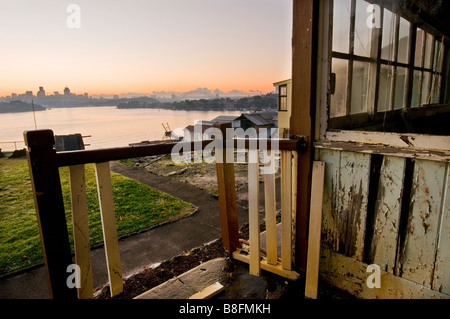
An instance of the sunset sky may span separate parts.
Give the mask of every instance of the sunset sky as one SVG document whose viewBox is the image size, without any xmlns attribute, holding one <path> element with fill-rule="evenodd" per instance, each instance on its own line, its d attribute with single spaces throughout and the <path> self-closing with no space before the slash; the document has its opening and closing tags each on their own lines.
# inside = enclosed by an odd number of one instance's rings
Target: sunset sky
<svg viewBox="0 0 450 319">
<path fill-rule="evenodd" d="M 13 0 L 0 0 L 0 96 L 32 90 L 35 95 L 39 86 L 43 86 L 48 95 L 58 90 L 61 94 L 66 85 L 75 93 L 103 94 L 138 93 L 151 93 L 155 91 L 187 91 L 202 87 L 214 90 L 229 91 L 235 89 L 244 91 L 257 90 L 265 93 L 273 90 L 272 83 L 291 77 L 292 0 L 130 0 L 126 1 L 104 0 Z M 66 12 L 68 5 L 74 3 L 80 7 L 80 28 L 68 28 L 67 21 L 73 12 Z"/>
</svg>

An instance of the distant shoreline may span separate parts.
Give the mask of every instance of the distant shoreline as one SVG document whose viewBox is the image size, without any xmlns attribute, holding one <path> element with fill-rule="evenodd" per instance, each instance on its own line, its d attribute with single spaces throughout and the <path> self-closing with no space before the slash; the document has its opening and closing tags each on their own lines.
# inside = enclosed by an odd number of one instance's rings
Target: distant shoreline
<svg viewBox="0 0 450 319">
<path fill-rule="evenodd" d="M 0 102 L 0 113 L 18 113 L 27 112 L 40 111 L 44 111 L 47 109 L 46 108 L 38 104 L 33 104 L 24 102 L 17 100 L 13 100 L 15 101 L 5 102 Z"/>
</svg>

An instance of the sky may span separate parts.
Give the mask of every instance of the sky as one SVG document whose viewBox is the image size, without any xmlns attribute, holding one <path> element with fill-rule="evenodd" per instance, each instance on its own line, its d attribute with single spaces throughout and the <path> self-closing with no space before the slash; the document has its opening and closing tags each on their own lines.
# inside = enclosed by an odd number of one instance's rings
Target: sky
<svg viewBox="0 0 450 319">
<path fill-rule="evenodd" d="M 81 94 L 85 92 L 91 94 L 151 93 L 155 91 L 189 91 L 200 87 L 227 92 L 234 89 L 243 91 L 258 90 L 264 93 L 272 91 L 274 83 L 291 77 L 292 0 L 69 0 L 0 0 L 0 96 L 32 90 L 35 95 L 40 85 L 50 94 L 54 91 L 62 92 L 67 85 L 73 93 Z M 78 4 L 79 12 L 67 10 L 70 4 Z"/>
</svg>

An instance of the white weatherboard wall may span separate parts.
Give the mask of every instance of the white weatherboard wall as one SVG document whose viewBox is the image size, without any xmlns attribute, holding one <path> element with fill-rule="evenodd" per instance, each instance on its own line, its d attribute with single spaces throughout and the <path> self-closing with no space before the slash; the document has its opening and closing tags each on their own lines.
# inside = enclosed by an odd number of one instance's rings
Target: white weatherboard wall
<svg viewBox="0 0 450 319">
<path fill-rule="evenodd" d="M 405 157 L 383 155 L 379 176 L 378 189 L 369 191 L 376 192 L 372 219 L 373 227 L 367 227 L 367 219 L 371 161 L 371 154 L 332 149 L 321 148 L 316 150 L 316 159 L 326 163 L 323 205 L 322 230 L 321 278 L 362 298 L 450 298 L 450 245 L 450 192 L 449 163 L 445 161 L 427 160 L 416 158 L 412 159 L 414 167 L 412 176 L 409 205 L 402 220 L 402 202 L 405 178 Z M 366 286 L 368 260 L 364 260 L 365 249 L 372 249 L 371 262 L 380 266 L 382 279 L 380 288 L 371 289 Z M 364 243 L 368 235 L 372 235 L 370 243 Z"/>
</svg>

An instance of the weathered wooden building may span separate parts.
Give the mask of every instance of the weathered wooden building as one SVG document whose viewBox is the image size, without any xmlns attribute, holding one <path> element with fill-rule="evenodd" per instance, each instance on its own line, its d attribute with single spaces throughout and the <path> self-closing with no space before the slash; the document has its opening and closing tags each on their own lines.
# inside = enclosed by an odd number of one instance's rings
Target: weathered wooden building
<svg viewBox="0 0 450 319">
<path fill-rule="evenodd" d="M 306 151 L 299 154 L 297 189 L 297 266 L 306 269 L 307 231 L 311 177 L 309 168 L 314 159 L 326 164 L 322 215 L 320 273 L 321 278 L 361 298 L 450 298 L 450 183 L 449 174 L 450 146 L 449 105 L 450 83 L 449 24 L 450 4 L 446 2 L 406 0 L 390 1 L 337 0 L 331 1 L 293 0 L 293 52 L 291 133 L 306 136 L 309 142 Z M 372 264 L 379 266 L 381 281 L 378 288 L 366 283 L 372 272 Z"/>
</svg>

